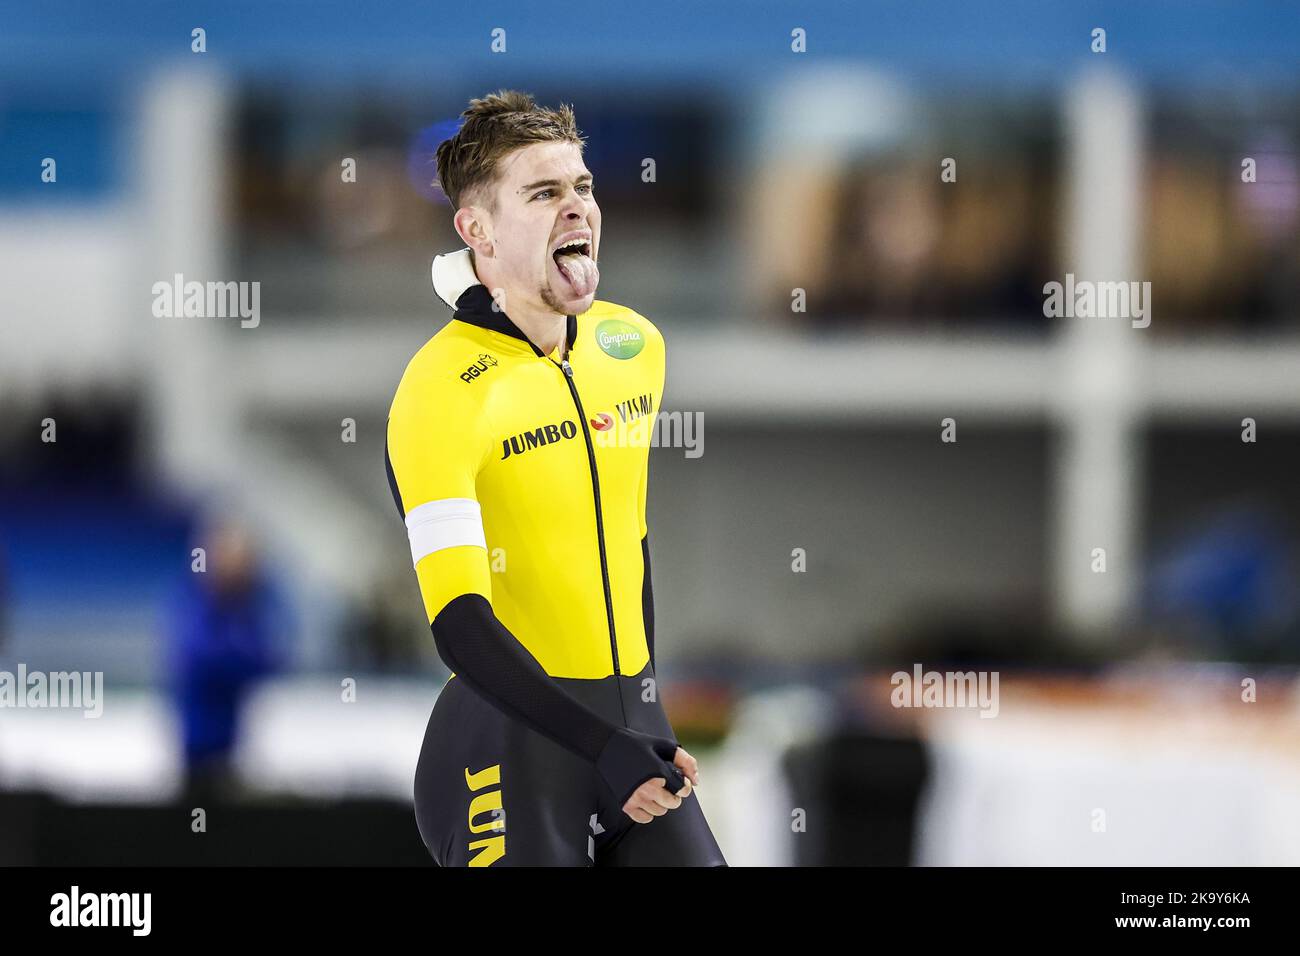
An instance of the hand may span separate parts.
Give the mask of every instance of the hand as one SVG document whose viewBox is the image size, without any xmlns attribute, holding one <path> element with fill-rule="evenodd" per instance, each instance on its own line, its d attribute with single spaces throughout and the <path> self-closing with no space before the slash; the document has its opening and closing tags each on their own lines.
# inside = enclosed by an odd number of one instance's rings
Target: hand
<svg viewBox="0 0 1300 956">
<path fill-rule="evenodd" d="M 637 823 L 648 824 L 656 817 L 663 816 L 670 810 L 678 808 L 698 784 L 698 763 L 689 753 L 679 746 L 675 752 L 673 763 L 681 772 L 684 779 L 684 786 L 675 794 L 667 789 L 665 777 L 652 778 L 642 783 L 623 806 L 623 811 Z"/>
</svg>

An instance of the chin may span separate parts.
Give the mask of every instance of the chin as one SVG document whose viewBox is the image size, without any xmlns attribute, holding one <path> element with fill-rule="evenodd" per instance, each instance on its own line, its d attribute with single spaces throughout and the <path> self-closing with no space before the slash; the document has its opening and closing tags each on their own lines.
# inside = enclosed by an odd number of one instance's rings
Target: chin
<svg viewBox="0 0 1300 956">
<path fill-rule="evenodd" d="M 596 293 L 594 290 L 591 294 L 579 299 L 575 299 L 566 304 L 566 314 L 571 314 L 575 315 L 583 313 L 590 309 L 596 297 Z"/>
<path fill-rule="evenodd" d="M 542 299 L 548 306 L 565 315 L 578 315 L 590 309 L 597 295 L 598 288 L 588 295 L 580 298 L 572 298 L 559 295 L 552 285 L 548 290 L 549 295 L 543 295 Z"/>
</svg>

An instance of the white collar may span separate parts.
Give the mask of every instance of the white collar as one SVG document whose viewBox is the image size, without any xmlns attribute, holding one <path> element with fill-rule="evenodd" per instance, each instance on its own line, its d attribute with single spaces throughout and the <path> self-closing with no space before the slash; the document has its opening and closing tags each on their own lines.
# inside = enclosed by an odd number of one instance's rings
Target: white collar
<svg viewBox="0 0 1300 956">
<path fill-rule="evenodd" d="M 467 247 L 455 252 L 434 256 L 431 269 L 432 281 L 436 292 L 441 299 L 454 309 L 459 298 L 467 289 L 480 283 L 473 266 L 470 249 Z"/>
</svg>

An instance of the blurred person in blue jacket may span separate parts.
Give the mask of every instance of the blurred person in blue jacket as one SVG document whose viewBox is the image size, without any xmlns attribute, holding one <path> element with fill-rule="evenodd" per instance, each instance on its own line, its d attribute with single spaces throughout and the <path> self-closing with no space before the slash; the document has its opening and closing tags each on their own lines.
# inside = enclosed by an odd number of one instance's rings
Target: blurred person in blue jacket
<svg viewBox="0 0 1300 956">
<path fill-rule="evenodd" d="M 8 576 L 4 548 L 0 543 L 0 653 L 4 649 L 7 634 L 8 591 Z"/>
<path fill-rule="evenodd" d="M 1153 563 L 1146 585 L 1145 601 L 1148 618 L 1170 629 L 1175 639 L 1206 655 L 1241 660 L 1295 660 L 1300 651 L 1300 576 L 1295 558 L 1295 541 L 1283 514 L 1265 506 L 1246 502 L 1232 502 L 1185 526 Z"/>
<path fill-rule="evenodd" d="M 206 552 L 206 570 L 189 573 L 181 584 L 172 603 L 169 632 L 172 685 L 181 724 L 187 791 L 190 795 L 230 795 L 235 783 L 231 762 L 240 729 L 240 714 L 244 701 L 257 682 L 282 668 L 278 646 L 283 633 L 283 603 L 258 561 L 254 544 L 247 530 L 236 522 L 222 521 L 210 527 L 199 542 Z"/>
</svg>

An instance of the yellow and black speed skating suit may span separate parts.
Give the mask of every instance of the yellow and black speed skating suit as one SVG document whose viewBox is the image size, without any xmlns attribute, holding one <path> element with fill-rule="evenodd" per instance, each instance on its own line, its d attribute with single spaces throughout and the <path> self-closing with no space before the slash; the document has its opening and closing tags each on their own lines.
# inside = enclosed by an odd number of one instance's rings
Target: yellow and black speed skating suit
<svg viewBox="0 0 1300 956">
<path fill-rule="evenodd" d="M 455 308 L 454 318 L 420 349 L 404 372 L 389 413 L 386 450 L 390 487 L 406 525 L 420 590 L 437 648 L 453 675 L 440 694 L 427 727 L 415 780 L 416 816 L 422 839 L 439 865 L 725 865 L 695 796 L 647 825 L 635 824 L 620 808 L 642 781 L 663 776 L 675 792 L 683 780 L 671 761 L 677 745 L 654 680 L 652 598 L 645 508 L 649 442 L 664 383 L 664 340 L 651 322 L 629 309 L 599 300 L 583 315 L 567 317 L 568 360 L 541 353 L 494 303 L 463 250 L 451 257 L 463 280 L 439 291 Z"/>
</svg>

